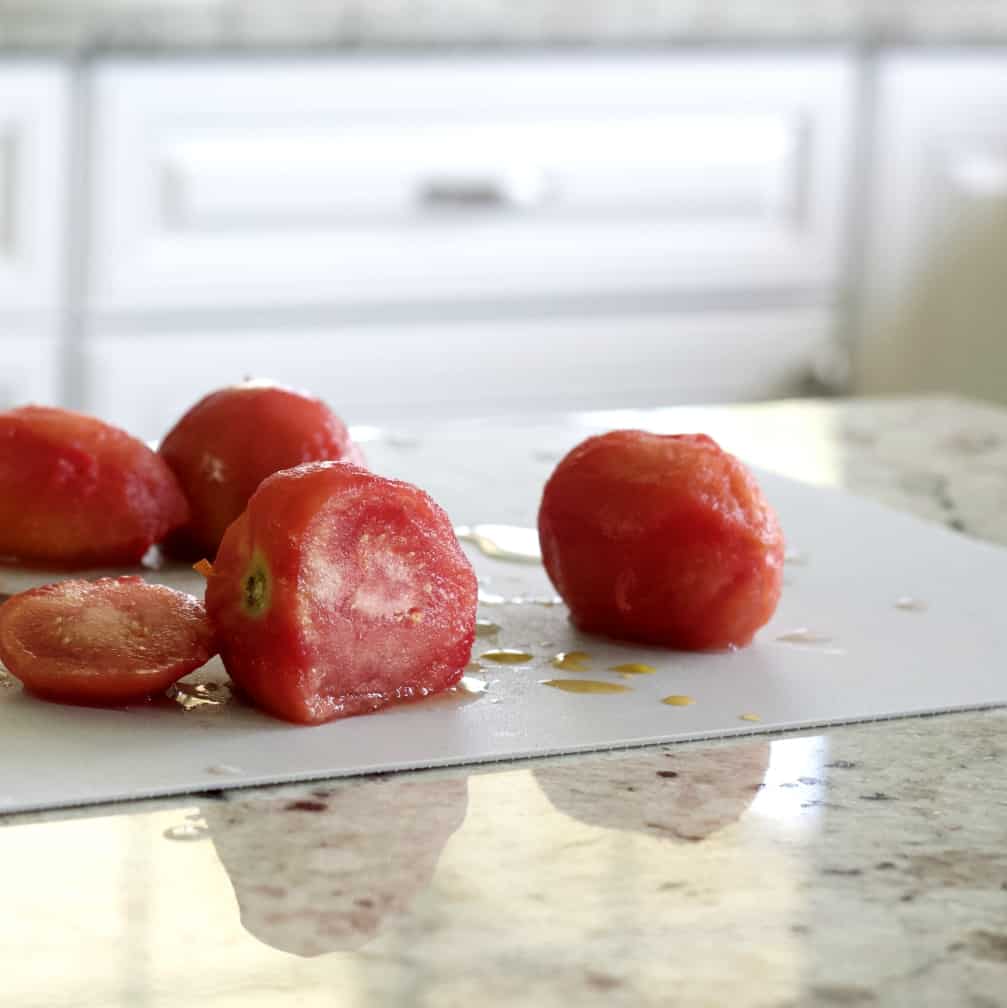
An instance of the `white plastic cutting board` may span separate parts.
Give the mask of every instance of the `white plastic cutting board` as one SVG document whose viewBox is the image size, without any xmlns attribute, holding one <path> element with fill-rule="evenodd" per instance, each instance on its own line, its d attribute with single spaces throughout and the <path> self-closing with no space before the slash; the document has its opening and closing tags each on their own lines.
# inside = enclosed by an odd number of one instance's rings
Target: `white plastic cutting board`
<svg viewBox="0 0 1007 1008">
<path fill-rule="evenodd" d="M 527 666 L 485 665 L 473 674 L 489 683 L 485 694 L 449 696 L 311 728 L 283 724 L 237 703 L 187 710 L 169 702 L 114 711 L 45 704 L 12 687 L 0 689 L 0 813 L 256 784 L 599 749 L 997 705 L 1007 702 L 1007 623 L 1000 612 L 1007 575 L 1007 552 L 841 493 L 765 474 L 762 482 L 802 563 L 789 563 L 783 599 L 776 616 L 751 647 L 734 653 L 689 655 L 623 645 L 578 634 L 568 624 L 564 607 L 528 601 L 553 596 L 541 567 L 497 561 L 471 551 L 486 592 L 523 601 L 482 606 L 482 615 L 501 625 L 498 637 L 477 639 L 475 657 L 492 647 L 519 648 L 535 655 Z M 538 447 L 542 431 L 497 425 L 427 444 L 368 445 L 374 468 L 420 482 L 445 504 L 456 522 L 533 523 L 542 481 L 553 463 Z M 599 679 L 632 687 L 620 694 L 568 694 L 540 682 L 562 677 Z M 553 654 L 580 649 L 591 655 L 586 672 L 559 671 L 548 664 Z M 656 665 L 657 673 L 622 679 L 608 668 L 627 661 Z M 787 643 L 776 638 L 802 628 L 830 638 L 818 644 Z M 680 708 L 659 702 L 670 694 L 689 695 L 696 702 Z M 0 592 L 22 587 L 21 578 L 0 574 Z M 926 604 L 926 609 L 900 609 L 895 602 L 908 595 Z M 176 570 L 167 580 L 199 586 L 197 577 Z M 203 671 L 204 678 L 225 678 L 216 662 Z"/>
</svg>

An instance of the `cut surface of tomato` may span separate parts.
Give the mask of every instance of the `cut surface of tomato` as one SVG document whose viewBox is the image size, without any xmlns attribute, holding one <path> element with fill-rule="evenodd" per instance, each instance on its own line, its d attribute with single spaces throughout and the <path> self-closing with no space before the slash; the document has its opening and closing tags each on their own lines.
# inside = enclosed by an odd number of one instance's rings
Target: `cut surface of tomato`
<svg viewBox="0 0 1007 1008">
<path fill-rule="evenodd" d="M 660 435 L 639 431 L 614 431 L 582 442 L 560 462 L 544 488 L 538 522 L 543 561 L 552 582 L 569 607 L 572 621 L 586 631 L 692 651 L 746 645 L 773 614 L 781 592 L 784 542 L 776 516 L 747 468 L 705 435 Z"/>
<path fill-rule="evenodd" d="M 191 506 L 191 520 L 168 542 L 171 553 L 194 560 L 203 556 L 212 559 L 227 527 L 242 513 L 249 499 L 264 478 L 277 471 L 310 461 L 347 459 L 362 464 L 363 457 L 340 418 L 322 401 L 271 383 L 252 381 L 214 391 L 189 409 L 166 436 L 158 450 L 177 477 Z"/>
<path fill-rule="evenodd" d="M 73 569 L 136 563 L 161 538 L 188 519 L 189 508 L 175 477 L 163 460 L 142 442 L 119 429 L 90 416 L 52 407 L 28 406 L 0 413 L 0 556 L 28 564 Z"/>
<path fill-rule="evenodd" d="M 174 682 L 207 662 L 217 651 L 203 604 L 193 597 L 163 586 L 146 584 L 140 577 L 119 577 L 94 581 L 72 580 L 48 585 L 16 595 L 0 606 L 0 661 L 33 693 L 49 700 L 92 705 L 114 705 L 142 699 L 162 691 Z"/>
<path fill-rule="evenodd" d="M 461 677 L 474 641 L 477 588 L 475 573 L 458 543 L 447 515 L 422 491 L 411 485 L 381 477 L 347 463 L 319 462 L 282 471 L 266 479 L 252 497 L 244 514 L 226 531 L 207 583 L 206 604 L 230 676 L 260 708 L 281 718 L 298 723 L 316 723 L 374 710 L 391 702 L 418 698 L 453 686 Z"/>
</svg>

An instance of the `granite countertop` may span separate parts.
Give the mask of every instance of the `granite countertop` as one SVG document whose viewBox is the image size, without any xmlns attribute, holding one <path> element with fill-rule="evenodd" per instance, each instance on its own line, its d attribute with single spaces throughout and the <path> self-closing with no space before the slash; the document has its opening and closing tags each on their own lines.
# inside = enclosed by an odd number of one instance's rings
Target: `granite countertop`
<svg viewBox="0 0 1007 1008">
<path fill-rule="evenodd" d="M 565 45 L 770 44 L 802 42 L 932 43 L 989 42 L 1007 39 L 1007 8 L 996 0 L 906 2 L 902 0 L 790 0 L 770 4 L 741 0 L 712 3 L 699 0 L 522 0 L 518 3 L 501 0 L 255 0 L 0 0 L 0 49 L 10 52 L 181 51 L 320 49 Z"/>
<path fill-rule="evenodd" d="M 695 1006 L 1002 1005 L 1007 980 L 1007 713 L 995 710 L 748 738 L 193 796 L 0 819 L 0 857 L 5 905 L 0 931 L 5 967 L 3 1004 L 12 1008 L 187 1005 L 410 1006 Z M 843 486 L 982 538 L 1007 544 L 1007 411 L 951 399 L 894 402 L 804 402 L 670 411 L 681 428 L 706 429 L 753 462 L 824 485 Z M 375 433 L 409 465 L 422 458 L 422 435 Z"/>
</svg>

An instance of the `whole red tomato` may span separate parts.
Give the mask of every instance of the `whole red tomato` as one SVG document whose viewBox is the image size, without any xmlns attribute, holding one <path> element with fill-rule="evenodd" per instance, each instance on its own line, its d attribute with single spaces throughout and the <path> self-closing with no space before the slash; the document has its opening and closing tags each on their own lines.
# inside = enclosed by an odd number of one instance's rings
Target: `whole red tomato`
<svg viewBox="0 0 1007 1008">
<path fill-rule="evenodd" d="M 161 458 L 138 439 L 93 417 L 52 407 L 28 406 L 0 413 L 0 555 L 23 563 L 54 566 L 68 569 L 136 563 L 151 546 L 188 519 L 189 508 L 173 473 Z"/>
<path fill-rule="evenodd" d="M 689 650 L 719 649 L 747 644 L 773 614 L 781 592 L 784 544 L 777 518 L 747 468 L 705 435 L 661 435 L 622 429 L 589 439 L 574 448 L 559 464 L 545 486 L 538 522 L 544 565 L 554 585 L 568 605 L 572 621 L 582 629 L 619 638 Z"/>
<path fill-rule="evenodd" d="M 254 381 L 221 389 L 203 398 L 185 413 L 163 440 L 159 453 L 176 474 L 193 512 L 190 521 L 169 543 L 172 553 L 192 558 L 213 557 L 227 527 L 238 517 L 262 480 L 276 471 L 312 461 L 348 459 L 362 464 L 362 457 L 342 421 L 322 401 L 274 384 Z"/>
</svg>

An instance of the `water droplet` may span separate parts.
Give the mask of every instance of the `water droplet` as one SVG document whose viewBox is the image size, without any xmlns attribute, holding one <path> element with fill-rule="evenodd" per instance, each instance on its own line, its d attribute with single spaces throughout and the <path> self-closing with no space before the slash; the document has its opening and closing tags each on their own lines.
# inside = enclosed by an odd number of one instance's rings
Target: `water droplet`
<svg viewBox="0 0 1007 1008">
<path fill-rule="evenodd" d="M 806 566 L 810 558 L 808 554 L 795 548 L 787 548 L 784 554 L 784 563 L 795 566 Z"/>
<path fill-rule="evenodd" d="M 656 668 L 648 664 L 636 662 L 630 662 L 612 666 L 611 665 L 610 670 L 616 672 L 625 677 L 636 675 L 643 675 L 656 673 Z"/>
<path fill-rule="evenodd" d="M 168 688 L 166 695 L 187 710 L 220 706 L 228 702 L 232 696 L 230 688 L 225 684 L 213 682 L 203 683 L 191 683 L 179 682 Z"/>
<path fill-rule="evenodd" d="M 459 540 L 473 544 L 486 556 L 495 559 L 513 562 L 538 564 L 542 561 L 537 530 L 523 527 L 503 525 L 480 524 L 472 526 L 456 526 L 454 531 Z"/>
<path fill-rule="evenodd" d="M 553 607 L 563 604 L 562 598 L 558 595 L 548 596 L 524 595 L 517 595 L 509 599 L 510 604 L 517 605 L 535 605 L 545 607 Z"/>
<path fill-rule="evenodd" d="M 486 693 L 488 689 L 488 683 L 484 680 L 469 676 L 465 676 L 452 688 L 456 691 L 474 695 Z"/>
<path fill-rule="evenodd" d="M 495 622 L 485 619 L 478 619 L 476 622 L 476 637 L 483 638 L 493 636 L 499 632 L 500 626 Z"/>
<path fill-rule="evenodd" d="M 675 706 L 688 706 L 694 704 L 694 698 L 687 695 L 670 695 L 663 698 L 661 702 L 668 705 Z"/>
<path fill-rule="evenodd" d="M 739 715 L 739 719 L 744 721 L 753 722 L 757 722 L 761 721 L 760 715 L 753 713 L 744 713 Z"/>
<path fill-rule="evenodd" d="M 503 605 L 507 601 L 504 596 L 486 591 L 479 587 L 478 594 L 478 600 L 480 604 L 493 606 L 498 605 Z"/>
<path fill-rule="evenodd" d="M 242 774 L 243 770 L 239 767 L 229 764 L 220 763 L 212 765 L 206 768 L 206 773 L 217 776 L 232 776 Z"/>
<path fill-rule="evenodd" d="M 631 691 L 629 687 L 616 683 L 593 680 L 565 679 L 553 679 L 549 680 L 540 680 L 541 684 L 553 687 L 567 692 L 580 693 L 615 693 Z"/>
<path fill-rule="evenodd" d="M 808 645 L 817 645 L 831 642 L 832 638 L 828 635 L 816 632 L 806 628 L 800 628 L 780 635 L 775 638 L 778 642 Z"/>
<path fill-rule="evenodd" d="M 480 655 L 481 659 L 503 664 L 524 664 L 532 661 L 533 655 L 527 652 L 515 649 L 502 648 L 485 652 Z"/>
<path fill-rule="evenodd" d="M 570 651 L 566 652 L 560 652 L 552 658 L 550 664 L 557 669 L 572 671 L 587 671 L 588 667 L 587 663 L 590 661 L 590 655 L 582 651 Z"/>
<path fill-rule="evenodd" d="M 902 596 L 895 600 L 894 604 L 896 608 L 903 611 L 920 612 L 928 610 L 928 605 L 924 600 L 910 596 Z"/>
<path fill-rule="evenodd" d="M 199 820 L 182 823 L 164 830 L 163 835 L 166 839 L 177 841 L 188 842 L 201 840 L 209 837 L 209 829 L 204 821 Z"/>
</svg>

